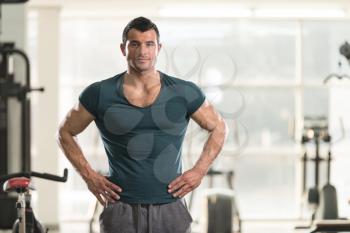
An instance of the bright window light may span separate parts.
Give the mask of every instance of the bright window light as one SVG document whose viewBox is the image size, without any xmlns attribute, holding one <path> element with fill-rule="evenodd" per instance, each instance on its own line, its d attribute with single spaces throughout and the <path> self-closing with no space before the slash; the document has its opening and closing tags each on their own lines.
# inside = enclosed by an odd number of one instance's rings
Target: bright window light
<svg viewBox="0 0 350 233">
<path fill-rule="evenodd" d="M 159 11 L 159 15 L 163 17 L 193 17 L 198 18 L 202 17 L 215 18 L 220 18 L 241 17 L 248 17 L 252 16 L 252 10 L 247 8 L 238 8 L 219 6 L 183 6 L 182 7 L 178 6 L 172 7 L 162 7 Z"/>
<path fill-rule="evenodd" d="M 313 8 L 296 8 L 292 9 L 282 8 L 257 8 L 253 9 L 245 7 L 238 7 L 221 5 L 203 6 L 187 5 L 183 6 L 178 5 L 174 6 L 164 6 L 159 9 L 159 15 L 163 17 L 172 17 L 195 18 L 225 18 L 248 17 L 261 17 L 292 18 L 334 18 L 345 17 L 346 13 L 344 9 L 338 8 L 321 8 L 317 9 Z"/>
<path fill-rule="evenodd" d="M 254 13 L 254 16 L 259 17 L 272 17 L 291 18 L 328 18 L 345 17 L 346 15 L 345 11 L 342 9 L 256 9 Z"/>
</svg>

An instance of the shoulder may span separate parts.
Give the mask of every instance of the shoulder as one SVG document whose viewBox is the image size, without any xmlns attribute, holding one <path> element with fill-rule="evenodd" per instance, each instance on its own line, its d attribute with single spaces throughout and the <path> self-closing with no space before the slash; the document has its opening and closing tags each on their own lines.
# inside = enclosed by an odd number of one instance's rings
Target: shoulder
<svg viewBox="0 0 350 233">
<path fill-rule="evenodd" d="M 98 82 L 94 82 L 85 87 L 82 92 L 80 96 L 81 97 L 82 97 L 90 95 L 94 95 L 98 94 L 100 89 L 101 83 L 101 81 L 96 81 Z"/>
<path fill-rule="evenodd" d="M 205 95 L 204 93 L 198 85 L 191 81 L 184 80 L 177 78 L 171 76 L 163 73 L 161 73 L 168 94 L 168 96 L 179 96 L 185 98 L 186 102 L 187 102 L 191 109 L 195 110 L 203 103 L 205 99 Z"/>
<path fill-rule="evenodd" d="M 125 72 L 120 73 L 108 78 L 102 80 L 98 82 L 95 83 L 100 83 L 100 85 L 109 84 L 112 82 L 116 82 L 116 81 L 120 80 L 125 73 L 127 71 L 123 71 Z"/>
<path fill-rule="evenodd" d="M 100 96 L 100 93 L 109 89 L 112 87 L 114 87 L 113 82 L 116 83 L 118 79 L 120 79 L 125 72 L 124 72 L 108 78 L 98 81 L 94 82 L 90 84 L 84 88 L 80 95 L 80 99 L 89 98 L 95 98 Z M 102 92 L 101 90 L 102 88 Z"/>
<path fill-rule="evenodd" d="M 199 88 L 198 85 L 191 81 L 185 80 L 171 76 L 167 74 L 160 72 L 161 75 L 164 82 L 165 86 L 174 86 L 194 88 L 196 89 Z"/>
<path fill-rule="evenodd" d="M 85 88 L 86 90 L 90 89 L 91 90 L 99 91 L 101 87 L 110 85 L 113 82 L 115 82 L 119 80 L 125 72 L 121 73 L 120 73 L 112 77 L 111 77 L 98 81 L 92 83 Z"/>
</svg>

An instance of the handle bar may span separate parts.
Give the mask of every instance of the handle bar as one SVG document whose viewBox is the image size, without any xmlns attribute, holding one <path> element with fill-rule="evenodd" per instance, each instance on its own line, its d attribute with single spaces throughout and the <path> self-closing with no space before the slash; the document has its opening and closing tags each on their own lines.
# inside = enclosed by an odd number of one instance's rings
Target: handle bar
<svg viewBox="0 0 350 233">
<path fill-rule="evenodd" d="M 233 176 L 233 171 L 222 171 L 210 169 L 209 170 L 206 175 L 208 176 L 223 175 Z"/>
<path fill-rule="evenodd" d="M 45 173 L 40 173 L 32 171 L 33 172 L 24 172 L 16 173 L 0 176 L 0 184 L 12 178 L 19 177 L 28 177 L 26 178 L 36 177 L 49 180 L 60 182 L 66 182 L 67 180 L 68 174 L 68 170 L 69 169 L 65 168 L 63 174 L 63 176 L 59 176 L 51 174 Z"/>
</svg>

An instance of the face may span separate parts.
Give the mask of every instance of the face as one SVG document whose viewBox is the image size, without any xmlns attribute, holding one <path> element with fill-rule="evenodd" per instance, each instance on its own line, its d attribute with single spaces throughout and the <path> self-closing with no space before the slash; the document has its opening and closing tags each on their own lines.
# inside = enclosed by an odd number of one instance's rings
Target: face
<svg viewBox="0 0 350 233">
<path fill-rule="evenodd" d="M 124 56 L 126 57 L 129 69 L 132 69 L 139 73 L 143 73 L 155 70 L 155 66 L 158 54 L 161 48 L 161 44 L 158 44 L 157 40 L 157 36 L 156 32 L 152 29 L 144 32 L 139 31 L 135 29 L 131 29 L 128 33 L 127 40 L 125 44 L 121 44 L 120 47 Z"/>
</svg>

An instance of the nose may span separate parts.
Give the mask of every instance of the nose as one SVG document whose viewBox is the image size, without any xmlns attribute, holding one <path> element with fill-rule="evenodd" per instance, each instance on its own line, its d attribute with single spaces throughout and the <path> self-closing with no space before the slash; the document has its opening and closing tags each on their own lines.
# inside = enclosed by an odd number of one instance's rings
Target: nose
<svg viewBox="0 0 350 233">
<path fill-rule="evenodd" d="M 142 55 L 143 55 L 147 53 L 147 48 L 145 44 L 141 44 L 139 47 L 139 54 Z"/>
</svg>

